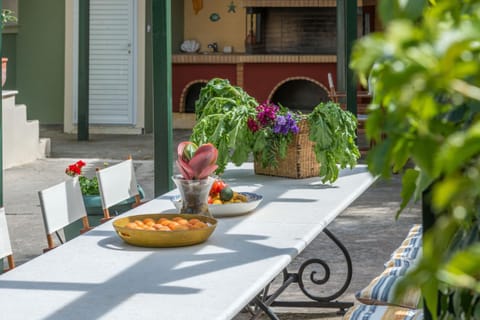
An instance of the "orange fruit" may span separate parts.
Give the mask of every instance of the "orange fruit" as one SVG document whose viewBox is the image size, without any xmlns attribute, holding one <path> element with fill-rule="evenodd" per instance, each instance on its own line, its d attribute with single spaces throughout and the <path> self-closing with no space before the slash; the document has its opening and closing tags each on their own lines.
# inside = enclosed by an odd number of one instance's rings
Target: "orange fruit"
<svg viewBox="0 0 480 320">
<path fill-rule="evenodd" d="M 171 230 L 170 228 L 166 226 L 160 225 L 161 226 L 156 229 L 159 231 L 171 231 Z"/>
<path fill-rule="evenodd" d="M 189 224 L 189 221 L 185 219 L 181 218 L 182 219 L 177 219 L 176 222 L 182 225 L 186 225 Z"/>
<path fill-rule="evenodd" d="M 189 221 L 190 224 L 194 224 L 198 222 L 202 222 L 200 220 L 196 218 L 193 218 L 189 220 Z"/>
<path fill-rule="evenodd" d="M 207 224 L 201 221 L 200 221 L 196 223 L 195 222 L 195 226 L 200 226 L 198 227 L 203 228 L 207 227 Z"/>
<path fill-rule="evenodd" d="M 167 225 L 171 230 L 175 230 L 173 229 L 178 225 L 179 225 L 178 223 L 174 221 L 170 221 Z"/>
<path fill-rule="evenodd" d="M 205 222 L 200 221 L 196 222 L 196 223 L 192 225 L 192 229 L 201 229 L 206 227 L 208 226 L 204 223 Z"/>
<path fill-rule="evenodd" d="M 151 225 L 153 222 L 153 224 L 155 223 L 154 219 L 150 218 L 145 218 L 143 221 L 143 223 L 147 225 Z"/>
<path fill-rule="evenodd" d="M 188 226 L 180 224 L 176 224 L 178 225 L 175 225 L 171 227 L 170 228 L 174 231 L 185 230 L 189 230 Z"/>
<path fill-rule="evenodd" d="M 138 225 L 134 222 L 129 222 L 126 226 L 127 228 L 136 229 L 138 228 Z"/>
<path fill-rule="evenodd" d="M 160 224 L 165 225 L 163 226 L 168 226 L 168 224 L 169 224 L 173 221 L 166 219 L 161 221 L 160 220 Z"/>
</svg>

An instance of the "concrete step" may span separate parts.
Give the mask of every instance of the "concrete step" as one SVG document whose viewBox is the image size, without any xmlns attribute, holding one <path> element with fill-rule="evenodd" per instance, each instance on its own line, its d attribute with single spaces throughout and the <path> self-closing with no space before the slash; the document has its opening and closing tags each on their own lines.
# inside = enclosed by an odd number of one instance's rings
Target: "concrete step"
<svg viewBox="0 0 480 320">
<path fill-rule="evenodd" d="M 15 105 L 15 98 L 16 92 L 3 92 L 2 109 L 3 133 L 2 132 L 3 142 L 3 168 L 6 169 L 16 166 L 29 163 L 37 159 L 44 158 L 49 151 L 50 145 L 49 141 L 40 141 L 39 134 L 39 120 L 27 120 L 27 105 Z"/>
</svg>

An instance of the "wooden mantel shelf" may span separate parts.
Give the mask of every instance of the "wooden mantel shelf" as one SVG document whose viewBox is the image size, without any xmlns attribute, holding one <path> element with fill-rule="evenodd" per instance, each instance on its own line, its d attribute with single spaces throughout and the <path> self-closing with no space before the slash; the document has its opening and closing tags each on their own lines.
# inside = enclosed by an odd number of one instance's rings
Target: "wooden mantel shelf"
<svg viewBox="0 0 480 320">
<path fill-rule="evenodd" d="M 243 7 L 336 7 L 336 0 L 243 0 Z M 376 5 L 377 0 L 357 0 L 357 6 L 367 6 Z"/>
<path fill-rule="evenodd" d="M 203 54 L 172 54 L 172 62 L 176 64 L 229 64 L 252 63 L 336 63 L 336 55 L 302 55 L 288 54 L 282 55 L 240 54 L 231 54 L 215 53 Z"/>
</svg>

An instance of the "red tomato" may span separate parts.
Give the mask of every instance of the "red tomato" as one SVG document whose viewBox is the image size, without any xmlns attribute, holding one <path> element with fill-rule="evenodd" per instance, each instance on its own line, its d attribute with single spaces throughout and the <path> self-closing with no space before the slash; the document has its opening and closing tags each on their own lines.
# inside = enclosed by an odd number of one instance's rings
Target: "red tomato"
<svg viewBox="0 0 480 320">
<path fill-rule="evenodd" d="M 227 186 L 227 184 L 221 180 L 219 182 L 219 192 Z"/>
<path fill-rule="evenodd" d="M 216 193 L 217 187 L 217 181 L 214 181 L 211 188 L 209 193 L 210 195 L 214 195 Z"/>
<path fill-rule="evenodd" d="M 212 204 L 213 202 L 213 200 L 211 196 L 209 194 L 208 199 L 208 204 Z"/>
<path fill-rule="evenodd" d="M 210 195 L 214 195 L 218 193 L 224 188 L 225 188 L 226 184 L 221 180 L 215 180 L 213 184 L 212 185 L 210 192 Z"/>
</svg>

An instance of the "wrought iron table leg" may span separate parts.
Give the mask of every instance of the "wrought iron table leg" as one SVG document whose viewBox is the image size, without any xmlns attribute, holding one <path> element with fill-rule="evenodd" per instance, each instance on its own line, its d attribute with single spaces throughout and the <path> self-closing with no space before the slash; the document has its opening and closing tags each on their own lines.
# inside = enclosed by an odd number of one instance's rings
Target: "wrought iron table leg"
<svg viewBox="0 0 480 320">
<path fill-rule="evenodd" d="M 311 272 L 309 278 L 312 283 L 316 285 L 323 285 L 329 281 L 330 275 L 330 268 L 324 260 L 317 258 L 307 259 L 300 267 L 297 274 L 293 277 L 298 284 L 302 292 L 313 301 L 273 301 L 270 306 L 293 307 L 307 307 L 330 308 L 340 308 L 339 313 L 345 313 L 345 310 L 354 304 L 350 302 L 340 302 L 335 300 L 343 294 L 351 283 L 352 275 L 352 263 L 350 255 L 348 251 L 338 238 L 336 238 L 326 227 L 323 231 L 335 244 L 342 252 L 345 258 L 347 266 L 347 275 L 343 286 L 333 294 L 328 296 L 317 296 L 307 290 L 303 280 L 303 275 L 307 267 L 313 264 L 319 264 L 325 271 L 325 276 L 321 279 L 316 279 L 317 274 L 316 270 Z"/>
<path fill-rule="evenodd" d="M 271 308 L 263 301 L 258 297 L 256 297 L 254 301 L 255 303 L 268 317 L 273 320 L 280 320 L 275 314 Z"/>
<path fill-rule="evenodd" d="M 339 239 L 334 236 L 326 227 L 323 231 L 336 245 L 342 252 L 345 258 L 347 266 L 347 276 L 343 285 L 340 289 L 333 294 L 328 296 L 317 296 L 308 291 L 304 284 L 303 277 L 305 270 L 311 264 L 320 264 L 325 271 L 325 276 L 321 279 L 316 279 L 317 272 L 313 270 L 310 274 L 310 280 L 313 284 L 320 285 L 326 284 L 330 278 L 330 268 L 324 260 L 317 258 L 309 259 L 302 263 L 297 273 L 289 273 L 285 268 L 282 273 L 283 278 L 282 285 L 272 293 L 268 294 L 271 285 L 266 286 L 264 289 L 252 302 L 253 309 L 248 310 L 252 313 L 251 320 L 258 319 L 263 312 L 272 319 L 279 319 L 274 313 L 270 306 L 290 307 L 305 307 L 328 308 L 339 308 L 339 314 L 344 314 L 348 308 L 354 304 L 350 302 L 342 302 L 334 300 L 343 294 L 351 283 L 352 275 L 353 271 L 351 258 L 349 252 Z M 293 283 L 298 283 L 300 290 L 313 301 L 276 301 L 276 298 L 289 287 Z"/>
<path fill-rule="evenodd" d="M 249 320 L 256 320 L 261 316 L 263 309 L 260 310 L 254 308 L 257 307 L 260 307 L 256 301 L 260 301 L 266 306 L 270 306 L 279 295 L 293 283 L 297 282 L 297 278 L 296 274 L 288 273 L 285 268 L 282 272 L 283 277 L 283 281 L 281 286 L 275 290 L 272 294 L 268 294 L 269 288 L 270 290 L 270 285 L 264 288 L 261 293 L 257 296 L 253 302 L 254 310 L 250 309 L 252 316 Z"/>
</svg>

